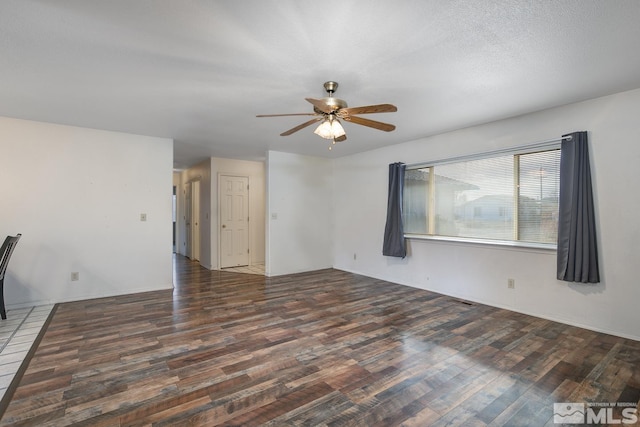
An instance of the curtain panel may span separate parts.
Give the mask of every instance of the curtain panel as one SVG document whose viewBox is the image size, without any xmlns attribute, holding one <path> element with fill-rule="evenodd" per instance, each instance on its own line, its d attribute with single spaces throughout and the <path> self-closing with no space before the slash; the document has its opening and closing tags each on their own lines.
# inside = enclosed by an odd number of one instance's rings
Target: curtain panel
<svg viewBox="0 0 640 427">
<path fill-rule="evenodd" d="M 389 164 L 389 177 L 388 194 L 387 215 L 384 233 L 383 251 L 383 255 L 387 256 L 404 258 L 406 255 L 406 248 L 403 225 L 402 214 L 403 202 L 404 180 L 406 165 L 400 162 Z"/>
<path fill-rule="evenodd" d="M 592 184 L 589 160 L 587 132 L 581 131 L 562 136 L 571 138 L 562 141 L 561 150 L 558 235 L 557 254 L 557 279 L 570 282 L 596 283 L 600 281 L 596 238 L 595 211 L 592 190 Z"/>
</svg>

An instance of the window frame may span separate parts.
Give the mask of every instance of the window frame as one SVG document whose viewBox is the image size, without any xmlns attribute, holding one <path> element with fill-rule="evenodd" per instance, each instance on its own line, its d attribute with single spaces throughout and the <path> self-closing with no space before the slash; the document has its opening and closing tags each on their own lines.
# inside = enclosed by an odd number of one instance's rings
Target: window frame
<svg viewBox="0 0 640 427">
<path fill-rule="evenodd" d="M 519 193 L 518 189 L 520 177 L 519 163 L 519 156 L 547 151 L 561 150 L 561 141 L 555 139 L 554 141 L 486 152 L 412 164 L 406 166 L 407 171 L 425 168 L 429 168 L 430 182 L 434 182 L 433 179 L 435 167 L 447 164 L 479 160 L 495 157 L 508 155 L 513 157 L 514 189 L 513 195 L 515 200 L 513 225 L 514 229 L 514 236 L 519 237 L 518 212 L 518 203 Z M 557 251 L 557 243 L 546 243 L 515 240 L 505 240 L 455 236 L 435 235 L 435 222 L 431 211 L 435 208 L 434 203 L 429 202 L 429 207 L 427 227 L 427 234 L 404 232 L 404 238 L 412 240 L 418 240 L 435 241 L 504 247 L 532 249 L 547 251 Z M 428 200 L 434 201 L 435 185 L 428 185 Z"/>
</svg>

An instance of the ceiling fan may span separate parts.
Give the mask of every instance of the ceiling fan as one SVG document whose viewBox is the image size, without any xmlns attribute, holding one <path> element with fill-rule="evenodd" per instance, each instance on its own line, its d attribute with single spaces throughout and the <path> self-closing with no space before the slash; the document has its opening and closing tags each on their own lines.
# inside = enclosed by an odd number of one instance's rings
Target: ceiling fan
<svg viewBox="0 0 640 427">
<path fill-rule="evenodd" d="M 314 133 L 326 139 L 332 140 L 332 144 L 346 140 L 346 134 L 341 124 L 341 120 L 365 126 L 384 131 L 389 132 L 395 129 L 394 125 L 368 119 L 356 116 L 358 114 L 369 114 L 374 113 L 397 112 L 397 107 L 391 104 L 383 104 L 355 107 L 348 107 L 347 103 L 341 99 L 333 97 L 333 95 L 337 89 L 339 83 L 332 81 L 328 81 L 323 85 L 329 96 L 320 99 L 308 98 L 304 99 L 313 105 L 313 113 L 302 113 L 280 114 L 258 115 L 256 117 L 306 116 L 314 116 L 314 118 L 280 134 L 282 136 L 287 136 L 315 123 L 320 122 Z M 330 151 L 333 147 L 329 146 Z"/>
</svg>

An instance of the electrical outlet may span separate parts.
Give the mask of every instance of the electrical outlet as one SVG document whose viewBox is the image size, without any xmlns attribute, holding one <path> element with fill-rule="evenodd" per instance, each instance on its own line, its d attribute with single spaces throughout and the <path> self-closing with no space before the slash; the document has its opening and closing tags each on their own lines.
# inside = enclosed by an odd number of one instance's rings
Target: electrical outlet
<svg viewBox="0 0 640 427">
<path fill-rule="evenodd" d="M 515 280 L 513 278 L 509 278 L 507 283 L 507 287 L 510 289 L 514 289 L 515 287 Z"/>
<path fill-rule="evenodd" d="M 141 213 L 140 216 L 140 221 L 144 222 L 147 221 L 147 214 L 145 213 Z"/>
<path fill-rule="evenodd" d="M 79 281 L 79 272 L 71 272 L 71 281 Z"/>
</svg>

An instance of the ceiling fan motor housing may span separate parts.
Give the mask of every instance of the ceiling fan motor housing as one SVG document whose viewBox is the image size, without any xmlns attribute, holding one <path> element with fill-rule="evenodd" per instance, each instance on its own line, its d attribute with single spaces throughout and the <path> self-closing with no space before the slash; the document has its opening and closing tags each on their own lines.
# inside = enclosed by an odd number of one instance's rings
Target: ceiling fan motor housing
<svg viewBox="0 0 640 427">
<path fill-rule="evenodd" d="M 345 100 L 333 97 L 333 93 L 338 89 L 338 83 L 334 81 L 328 81 L 323 84 L 326 91 L 329 95 L 328 97 L 320 98 L 330 110 L 332 112 L 328 114 L 330 114 L 342 108 L 347 108 L 348 106 Z M 327 110 L 323 111 L 314 106 L 314 112 L 321 114 L 327 114 Z"/>
<path fill-rule="evenodd" d="M 342 108 L 347 108 L 348 104 L 344 100 L 329 96 L 331 97 L 326 97 L 320 99 L 330 108 L 331 112 L 335 111 Z M 314 111 L 319 114 L 324 114 L 326 113 L 314 106 Z"/>
</svg>

